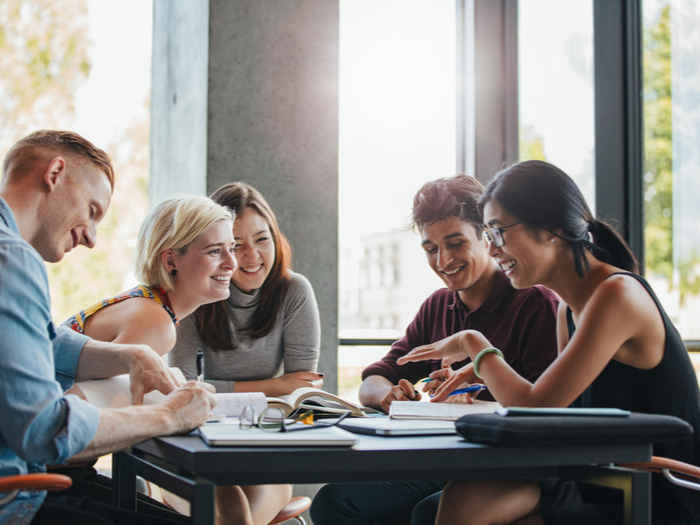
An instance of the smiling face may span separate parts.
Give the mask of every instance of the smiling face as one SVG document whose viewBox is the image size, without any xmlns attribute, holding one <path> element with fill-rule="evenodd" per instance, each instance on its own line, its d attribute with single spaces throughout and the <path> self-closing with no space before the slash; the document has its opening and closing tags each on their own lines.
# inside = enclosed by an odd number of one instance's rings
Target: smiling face
<svg viewBox="0 0 700 525">
<path fill-rule="evenodd" d="M 235 252 L 239 267 L 233 274 L 233 283 L 241 290 L 248 293 L 260 288 L 268 276 L 275 262 L 276 251 L 269 225 L 265 219 L 252 208 L 246 207 L 238 214 L 234 223 L 233 230 L 235 241 Z"/>
<path fill-rule="evenodd" d="M 94 247 L 97 235 L 96 230 L 98 224 L 108 209 L 111 200 L 112 188 L 104 172 L 90 163 L 77 161 L 67 158 L 53 189 L 47 196 L 42 211 L 41 225 L 31 243 L 46 261 L 59 262 L 66 253 L 81 244 L 90 248 Z"/>
<path fill-rule="evenodd" d="M 172 266 L 177 269 L 175 284 L 175 293 L 180 297 L 185 296 L 196 307 L 200 305 L 227 299 L 230 293 L 230 281 L 237 264 L 233 254 L 234 244 L 230 220 L 217 220 L 206 229 L 189 245 L 184 253 L 172 252 L 168 257 L 172 258 Z"/>
<path fill-rule="evenodd" d="M 443 281 L 450 290 L 459 291 L 466 293 L 479 282 L 491 264 L 486 241 L 477 233 L 473 225 L 456 217 L 449 218 L 425 225 L 422 229 L 422 245 L 427 257 L 428 263 L 432 269 Z"/>
<path fill-rule="evenodd" d="M 557 239 L 552 233 L 543 230 L 533 231 L 521 224 L 517 224 L 502 233 L 504 243 L 500 248 L 490 244 L 489 252 L 515 288 L 521 289 L 538 284 L 547 284 L 549 274 L 554 266 L 559 255 Z M 500 227 L 518 223 L 518 219 L 510 214 L 495 200 L 489 200 L 484 207 L 484 222 L 487 227 Z"/>
</svg>

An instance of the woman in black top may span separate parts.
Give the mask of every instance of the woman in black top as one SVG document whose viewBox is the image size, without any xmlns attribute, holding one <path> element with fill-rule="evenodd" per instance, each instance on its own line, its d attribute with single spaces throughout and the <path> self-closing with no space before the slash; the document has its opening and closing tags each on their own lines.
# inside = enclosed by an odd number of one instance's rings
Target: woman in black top
<svg viewBox="0 0 700 525">
<path fill-rule="evenodd" d="M 640 412 L 670 414 L 690 422 L 696 434 L 685 441 L 654 445 L 654 453 L 692 463 L 700 462 L 700 397 L 697 380 L 682 340 L 647 282 L 638 273 L 637 261 L 625 243 L 611 227 L 593 217 L 578 187 L 563 171 L 543 161 L 525 161 L 497 173 L 481 200 L 491 253 L 516 289 L 543 283 L 561 296 L 557 327 L 559 356 L 533 384 L 513 371 L 483 335 L 476 331 L 463 331 L 441 341 L 414 349 L 398 362 L 442 358 L 444 366 L 471 356 L 476 370 L 496 399 L 504 405 L 531 406 L 578 406 L 617 407 Z M 468 515 L 470 523 L 575 523 L 578 518 L 598 522 L 619 520 L 619 506 L 586 501 L 587 495 L 573 482 L 544 483 L 495 481 L 491 482 L 454 482 L 445 490 L 438 513 L 437 525 L 464 523 Z M 696 523 L 700 518 L 700 495 L 654 476 L 652 510 L 654 523 Z M 443 400 L 463 379 L 455 376 L 441 387 L 434 400 Z"/>
</svg>

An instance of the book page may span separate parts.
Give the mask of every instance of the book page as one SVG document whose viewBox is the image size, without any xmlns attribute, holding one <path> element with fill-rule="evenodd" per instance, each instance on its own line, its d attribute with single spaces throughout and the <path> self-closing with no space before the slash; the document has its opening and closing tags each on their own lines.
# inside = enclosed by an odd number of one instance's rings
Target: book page
<svg viewBox="0 0 700 525">
<path fill-rule="evenodd" d="M 83 392 L 89 403 L 101 408 L 120 408 L 132 405 L 131 399 L 129 374 L 121 374 L 111 378 L 95 380 L 87 380 L 76 383 L 76 386 Z M 143 404 L 156 404 L 164 401 L 166 396 L 158 391 L 152 391 L 145 395 Z M 169 368 L 179 380 L 184 383 L 186 380 L 181 370 L 176 367 Z"/>
<path fill-rule="evenodd" d="M 90 403 L 101 408 L 119 408 L 131 406 L 130 380 L 128 374 L 123 374 L 111 378 L 78 382 L 77 385 Z M 253 407 L 255 414 L 260 414 L 267 407 L 267 401 L 263 392 L 252 392 L 248 393 L 214 393 L 217 403 L 212 413 L 218 417 L 235 417 L 239 416 L 243 407 L 248 404 Z M 144 396 L 144 404 L 155 404 L 164 402 L 166 396 L 158 391 L 152 391 Z M 180 369 L 172 366 L 171 370 L 178 379 L 184 383 L 186 381 Z"/>
<path fill-rule="evenodd" d="M 305 405 L 305 402 L 315 402 L 322 406 L 330 406 L 333 410 L 330 412 L 336 412 L 341 408 L 343 412 L 350 410 L 354 415 L 359 416 L 365 415 L 361 406 L 343 399 L 334 394 L 312 387 L 302 387 L 286 395 L 280 396 L 276 398 L 268 398 L 268 404 L 272 405 L 276 403 L 287 405 L 289 406 L 290 412 L 303 404 L 305 408 L 316 409 L 310 405 Z"/>
<path fill-rule="evenodd" d="M 438 402 L 438 403 L 415 401 L 393 401 L 390 406 L 389 414 L 391 418 L 402 419 L 428 419 L 453 421 L 466 414 L 483 413 L 493 413 L 501 407 L 500 403 L 492 401 L 488 401 L 474 400 L 472 404 L 464 403 L 452 403 Z"/>
<path fill-rule="evenodd" d="M 245 406 L 252 406 L 254 415 L 258 416 L 264 411 L 267 406 L 267 400 L 264 393 L 260 392 L 243 392 L 241 393 L 217 393 L 215 396 L 217 403 L 212 412 L 213 416 L 224 417 L 238 417 Z"/>
</svg>

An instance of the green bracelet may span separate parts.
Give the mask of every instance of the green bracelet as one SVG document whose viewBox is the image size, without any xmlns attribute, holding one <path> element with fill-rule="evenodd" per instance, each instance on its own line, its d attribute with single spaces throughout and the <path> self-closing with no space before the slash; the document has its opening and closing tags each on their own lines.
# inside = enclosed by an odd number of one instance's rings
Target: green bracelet
<svg viewBox="0 0 700 525">
<path fill-rule="evenodd" d="M 477 355 L 473 361 L 473 371 L 477 378 L 482 379 L 481 375 L 479 373 L 479 367 L 481 359 L 486 355 L 491 353 L 495 353 L 498 357 L 503 358 L 503 353 L 498 349 L 494 347 L 488 347 L 481 350 Z"/>
</svg>

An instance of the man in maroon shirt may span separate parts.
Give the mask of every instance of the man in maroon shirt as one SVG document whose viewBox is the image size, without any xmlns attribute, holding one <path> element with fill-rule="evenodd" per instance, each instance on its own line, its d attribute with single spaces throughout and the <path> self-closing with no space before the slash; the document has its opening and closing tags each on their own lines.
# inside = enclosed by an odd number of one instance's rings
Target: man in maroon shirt
<svg viewBox="0 0 700 525">
<path fill-rule="evenodd" d="M 429 375 L 434 380 L 425 384 L 425 389 L 431 392 L 459 368 L 473 366 L 468 361 L 456 363 L 447 369 L 441 369 L 440 361 L 419 362 L 398 366 L 396 360 L 417 346 L 437 341 L 464 329 L 477 329 L 502 351 L 507 362 L 524 377 L 533 382 L 556 357 L 556 316 L 558 297 L 543 286 L 516 291 L 489 255 L 487 242 L 483 235 L 482 218 L 477 204 L 484 187 L 473 177 L 459 175 L 426 183 L 413 198 L 413 222 L 420 235 L 429 265 L 447 286 L 427 298 L 402 337 L 381 360 L 364 368 L 359 395 L 361 403 L 387 412 L 392 401 L 419 399 L 414 383 Z M 318 492 L 311 509 L 312 520 L 317 525 L 383 524 L 388 523 L 432 523 L 443 482 L 419 481 L 327 485 Z M 487 391 L 479 398 L 489 398 Z"/>
<path fill-rule="evenodd" d="M 432 373 L 435 379 L 425 385 L 430 392 L 451 374 L 449 369 L 434 373 L 441 368 L 440 361 L 419 362 L 398 366 L 396 360 L 417 346 L 435 342 L 464 329 L 477 329 L 502 350 L 508 363 L 525 378 L 533 382 L 556 356 L 555 318 L 558 300 L 554 293 L 542 286 L 516 291 L 488 253 L 488 245 L 482 234 L 482 224 L 477 202 L 484 188 L 475 178 L 460 175 L 455 177 L 433 181 L 424 185 L 414 197 L 413 221 L 422 238 L 422 243 L 429 265 L 448 287 L 434 292 L 422 305 L 402 338 L 394 343 L 385 357 L 364 369 L 359 394 L 361 403 L 387 412 L 391 401 L 417 399 L 421 396 L 414 389 L 414 383 Z M 453 365 L 452 370 L 467 365 L 466 361 Z M 480 398 L 489 398 L 487 391 Z"/>
</svg>

